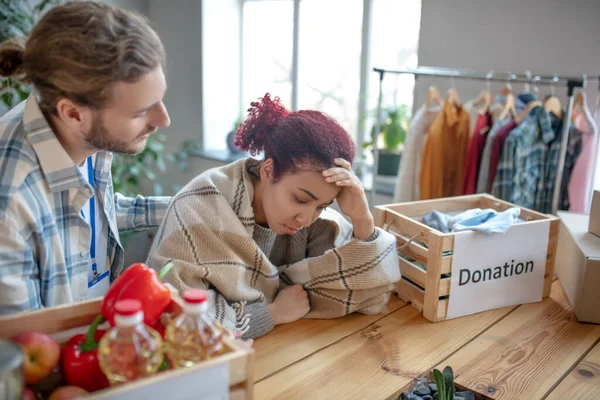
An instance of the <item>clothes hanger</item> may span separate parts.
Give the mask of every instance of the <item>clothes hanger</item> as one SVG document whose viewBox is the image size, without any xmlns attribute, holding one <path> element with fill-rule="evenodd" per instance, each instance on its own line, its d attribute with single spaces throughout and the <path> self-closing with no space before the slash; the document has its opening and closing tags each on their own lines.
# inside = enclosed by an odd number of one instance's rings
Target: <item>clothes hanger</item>
<svg viewBox="0 0 600 400">
<path fill-rule="evenodd" d="M 493 71 L 490 71 L 486 76 L 486 89 L 482 90 L 478 95 L 473 101 L 473 106 L 477 108 L 478 114 L 482 115 L 486 113 L 491 105 L 495 103 L 495 99 L 491 92 L 491 84 L 490 80 L 493 75 Z"/>
<path fill-rule="evenodd" d="M 438 104 L 436 105 L 441 105 L 442 101 L 441 102 L 441 97 L 438 89 L 434 86 L 430 86 L 428 92 L 427 97 L 425 103 L 426 108 L 428 108 L 434 103 Z"/>
<path fill-rule="evenodd" d="M 490 71 L 486 76 L 486 90 L 482 91 L 479 96 L 482 102 L 482 106 L 478 110 L 480 115 L 483 115 L 489 111 L 491 105 L 495 103 L 495 99 L 491 91 L 491 83 L 490 79 L 491 79 L 493 75 L 493 71 Z"/>
<path fill-rule="evenodd" d="M 563 115 L 562 106 L 559 99 L 555 96 L 551 96 L 546 99 L 544 103 L 544 107 L 548 112 L 552 113 L 558 118 L 562 120 L 563 119 Z"/>
<path fill-rule="evenodd" d="M 519 115 L 515 117 L 515 123 L 519 124 L 529 115 L 534 108 L 544 105 L 541 101 L 537 100 L 533 100 L 528 103 L 523 110 Z M 532 91 L 537 95 L 539 92 L 538 81 L 542 78 L 539 76 L 533 77 L 533 86 Z"/>
<path fill-rule="evenodd" d="M 563 119 L 563 115 L 562 106 L 559 99 L 555 94 L 555 89 L 554 82 L 558 81 L 558 76 L 557 78 L 556 74 L 552 80 L 551 89 L 551 95 L 546 98 L 544 102 L 544 106 L 545 110 L 549 112 L 554 114 L 555 116 L 561 120 Z"/>
<path fill-rule="evenodd" d="M 516 114 L 515 104 L 515 100 L 514 96 L 512 92 L 512 87 L 510 81 L 514 76 L 513 74 L 509 74 L 509 77 L 506 84 L 505 88 L 502 89 L 501 93 L 506 97 L 504 107 L 500 114 L 498 118 L 501 119 L 506 119 L 509 115 L 515 116 Z"/>
<path fill-rule="evenodd" d="M 451 104 L 455 106 L 459 106 L 461 105 L 460 98 L 455 88 L 452 88 L 448 90 L 448 92 L 447 101 Z"/>
<path fill-rule="evenodd" d="M 509 77 L 507 80 L 506 86 L 501 90 L 501 94 L 505 96 L 512 94 L 512 86 L 510 83 L 511 78 L 514 76 L 514 75 L 509 72 Z"/>
<path fill-rule="evenodd" d="M 460 98 L 456 89 L 455 88 L 455 80 L 453 76 L 451 78 L 451 87 L 452 88 L 448 89 L 447 96 L 446 100 L 451 104 L 456 107 L 461 106 L 461 103 Z"/>
<path fill-rule="evenodd" d="M 486 91 L 483 95 L 483 103 L 481 107 L 479 109 L 479 114 L 483 115 L 487 113 L 489 111 L 490 107 L 495 101 L 491 92 L 490 91 Z"/>
<path fill-rule="evenodd" d="M 504 107 L 498 118 L 501 119 L 505 119 L 510 115 L 514 117 L 516 114 L 515 103 L 515 99 L 513 94 L 509 92 L 506 96 Z"/>
<path fill-rule="evenodd" d="M 526 82 L 524 85 L 524 93 L 531 93 L 531 88 L 529 82 Z M 532 79 L 532 74 L 530 70 L 526 70 L 525 73 L 527 79 L 530 80 Z"/>
<path fill-rule="evenodd" d="M 518 125 L 519 124 L 526 118 L 535 107 L 542 106 L 542 102 L 538 100 L 535 100 L 528 103 L 523 110 L 519 115 L 515 117 L 515 121 Z"/>
<path fill-rule="evenodd" d="M 539 93 L 538 81 L 542 78 L 539 76 L 537 76 L 533 78 L 534 85 L 533 88 L 533 93 L 537 96 Z"/>
<path fill-rule="evenodd" d="M 582 79 L 583 84 L 582 87 L 577 88 L 575 94 L 572 111 L 571 117 L 571 121 L 574 122 L 576 117 L 578 113 L 582 113 L 589 110 L 587 104 L 587 95 L 585 91 L 587 84 L 587 74 L 583 74 Z"/>
<path fill-rule="evenodd" d="M 587 108 L 587 96 L 584 90 L 587 85 L 587 74 L 582 74 L 582 80 L 583 84 L 582 87 L 578 88 L 575 95 L 573 106 L 573 110 L 578 112 L 582 111 Z"/>
<path fill-rule="evenodd" d="M 581 89 L 578 89 L 576 93 L 573 105 L 573 110 L 577 110 L 578 111 L 583 110 L 587 103 L 587 97 L 586 92 Z"/>
</svg>

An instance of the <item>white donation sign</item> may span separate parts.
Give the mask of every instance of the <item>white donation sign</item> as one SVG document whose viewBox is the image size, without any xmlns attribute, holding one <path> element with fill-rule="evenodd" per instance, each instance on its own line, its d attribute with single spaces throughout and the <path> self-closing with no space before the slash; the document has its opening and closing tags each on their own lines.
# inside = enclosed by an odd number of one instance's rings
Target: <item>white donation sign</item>
<svg viewBox="0 0 600 400">
<path fill-rule="evenodd" d="M 450 294 L 446 319 L 449 319 L 507 306 L 536 302 L 542 300 L 547 250 L 549 237 L 550 221 L 536 221 L 529 223 L 523 223 L 512 226 L 506 233 L 485 234 L 471 231 L 455 233 Z"/>
</svg>

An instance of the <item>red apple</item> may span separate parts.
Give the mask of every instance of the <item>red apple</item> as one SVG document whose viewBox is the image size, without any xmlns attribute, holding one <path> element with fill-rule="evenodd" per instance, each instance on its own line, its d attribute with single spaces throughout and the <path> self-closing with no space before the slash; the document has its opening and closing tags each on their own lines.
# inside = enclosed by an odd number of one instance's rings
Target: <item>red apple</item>
<svg viewBox="0 0 600 400">
<path fill-rule="evenodd" d="M 29 388 L 25 387 L 24 389 L 23 396 L 22 400 L 37 400 L 37 398 L 34 391 Z"/>
<path fill-rule="evenodd" d="M 24 375 L 26 384 L 34 384 L 38 383 L 48 376 L 58 363 L 60 356 L 60 348 L 54 339 L 45 333 L 35 332 L 25 332 L 19 334 L 12 339 L 15 343 L 19 344 L 22 348 L 24 353 Z"/>
<path fill-rule="evenodd" d="M 72 386 L 65 386 L 58 389 L 52 393 L 48 400 L 70 400 L 83 397 L 87 397 L 86 396 L 88 392 L 80 387 Z"/>
</svg>

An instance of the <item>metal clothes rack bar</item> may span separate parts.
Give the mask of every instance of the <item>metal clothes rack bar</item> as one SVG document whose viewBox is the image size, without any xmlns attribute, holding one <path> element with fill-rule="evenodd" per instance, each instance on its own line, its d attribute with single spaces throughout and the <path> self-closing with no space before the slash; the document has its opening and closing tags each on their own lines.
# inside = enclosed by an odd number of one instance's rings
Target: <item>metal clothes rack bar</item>
<svg viewBox="0 0 600 400">
<path fill-rule="evenodd" d="M 583 87 L 586 81 L 593 80 L 600 80 L 600 78 L 588 79 L 586 75 L 574 76 L 551 76 L 535 74 L 531 74 L 531 78 L 525 75 L 516 74 L 511 72 L 499 72 L 495 71 L 483 72 L 461 69 L 455 69 L 423 66 L 413 69 L 396 70 L 377 68 L 372 69 L 379 74 L 379 94 L 377 107 L 376 132 L 380 132 L 381 126 L 381 112 L 383 92 L 383 79 L 385 74 L 409 74 L 417 77 L 422 76 L 450 78 L 455 79 L 478 80 L 491 82 L 518 83 L 529 83 L 539 85 L 549 85 L 564 86 L 568 88 L 568 100 L 567 114 L 562 127 L 561 149 L 552 202 L 552 213 L 557 214 L 562 179 L 568 142 L 569 136 L 569 122 L 571 118 L 574 100 L 574 89 Z M 374 207 L 375 201 L 379 154 L 379 150 L 375 143 L 373 147 L 374 160 L 371 196 L 371 203 Z"/>
</svg>

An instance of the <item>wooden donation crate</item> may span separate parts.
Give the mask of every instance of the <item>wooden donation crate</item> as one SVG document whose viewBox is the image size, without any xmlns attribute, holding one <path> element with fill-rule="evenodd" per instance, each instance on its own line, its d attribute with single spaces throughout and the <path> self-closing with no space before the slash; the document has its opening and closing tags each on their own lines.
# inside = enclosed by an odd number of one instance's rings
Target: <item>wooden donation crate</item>
<svg viewBox="0 0 600 400">
<path fill-rule="evenodd" d="M 454 233 L 445 234 L 428 226 L 421 222 L 423 216 L 433 211 L 448 213 L 458 212 L 476 208 L 502 211 L 516 206 L 508 202 L 500 200 L 488 194 L 481 194 L 439 199 L 377 206 L 375 210 L 375 224 L 396 236 L 397 240 L 402 278 L 396 285 L 397 295 L 403 300 L 412 303 L 429 321 L 436 322 L 446 319 L 451 283 L 451 276 L 453 265 Z M 550 229 L 544 277 L 543 297 L 549 296 L 552 281 L 560 227 L 560 218 L 520 207 L 521 211 L 519 218 L 528 223 L 535 223 L 545 220 L 550 220 Z"/>
</svg>

